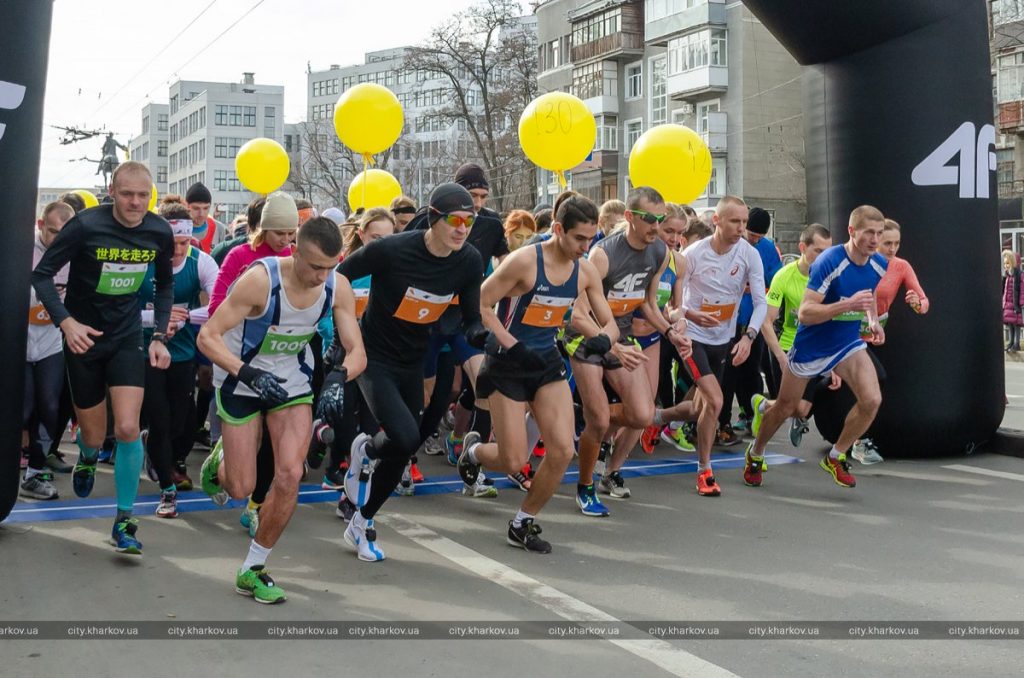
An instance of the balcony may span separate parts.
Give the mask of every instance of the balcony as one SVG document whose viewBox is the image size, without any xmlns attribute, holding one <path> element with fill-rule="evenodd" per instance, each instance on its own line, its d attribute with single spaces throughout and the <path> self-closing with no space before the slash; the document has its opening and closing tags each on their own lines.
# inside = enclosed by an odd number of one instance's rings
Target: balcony
<svg viewBox="0 0 1024 678">
<path fill-rule="evenodd" d="M 598 59 L 634 60 L 643 56 L 644 37 L 641 33 L 617 32 L 586 43 L 581 45 L 573 45 L 571 52 L 572 62 L 577 64 Z"/>
<path fill-rule="evenodd" d="M 696 100 L 704 98 L 708 95 L 721 93 L 726 91 L 728 87 L 728 66 L 706 66 L 679 73 L 668 75 L 666 81 L 666 89 L 668 96 L 675 100 Z"/>
<path fill-rule="evenodd" d="M 1024 101 L 1013 101 L 998 104 L 998 126 L 1000 134 L 1013 134 L 1024 135 Z"/>
<path fill-rule="evenodd" d="M 610 114 L 618 114 L 619 110 L 618 106 L 619 100 L 617 96 L 604 95 L 602 96 L 592 97 L 582 100 L 588 109 L 595 115 Z"/>
<path fill-rule="evenodd" d="M 728 114 L 724 112 L 708 112 L 707 129 L 700 135 L 712 154 L 725 154 L 728 149 L 727 122 Z"/>
<path fill-rule="evenodd" d="M 651 13 L 650 8 L 645 16 L 645 39 L 651 46 L 667 46 L 669 38 L 677 34 L 690 31 L 695 28 L 714 24 L 724 26 L 726 22 L 725 0 L 710 0 L 689 8 L 680 0 L 648 0 L 647 4 L 648 8 L 655 3 L 660 9 L 663 4 L 665 10 Z M 672 7 L 679 4 L 679 8 Z"/>
</svg>

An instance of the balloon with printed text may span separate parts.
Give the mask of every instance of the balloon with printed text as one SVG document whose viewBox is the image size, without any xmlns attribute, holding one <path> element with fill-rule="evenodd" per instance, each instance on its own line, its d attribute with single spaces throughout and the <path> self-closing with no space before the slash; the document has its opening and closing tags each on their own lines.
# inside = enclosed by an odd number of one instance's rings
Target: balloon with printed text
<svg viewBox="0 0 1024 678">
<path fill-rule="evenodd" d="M 402 107 L 394 93 L 386 87 L 372 83 L 361 83 L 347 90 L 340 97 L 335 107 L 333 121 L 339 140 L 353 151 L 361 155 L 368 163 L 371 156 L 384 151 L 395 143 L 400 136 L 404 123 Z"/>
<path fill-rule="evenodd" d="M 535 98 L 524 110 L 520 118 L 518 128 L 520 144 L 526 156 L 535 164 L 542 168 L 556 173 L 562 182 L 562 173 L 575 167 L 584 161 L 594 148 L 597 132 L 596 124 L 593 114 L 579 98 L 564 92 L 551 92 Z"/>
<path fill-rule="evenodd" d="M 372 168 L 360 173 L 355 176 L 348 189 L 348 199 L 351 212 L 360 208 L 369 209 L 376 207 L 389 207 L 394 199 L 401 196 L 401 186 L 395 177 L 388 172 L 380 169 Z"/>
<path fill-rule="evenodd" d="M 235 168 L 239 181 L 250 191 L 261 194 L 268 194 L 280 188 L 288 178 L 291 164 L 284 148 L 277 142 L 268 138 L 255 138 L 245 143 L 239 150 L 235 160 Z"/>
<path fill-rule="evenodd" d="M 712 171 L 712 159 L 709 149 L 701 137 L 693 130 L 682 125 L 672 124 L 663 124 L 651 128 L 637 139 L 629 153 L 629 178 L 632 186 L 648 186 L 658 191 L 666 201 L 681 204 L 691 203 L 704 193 L 710 180 Z"/>
</svg>

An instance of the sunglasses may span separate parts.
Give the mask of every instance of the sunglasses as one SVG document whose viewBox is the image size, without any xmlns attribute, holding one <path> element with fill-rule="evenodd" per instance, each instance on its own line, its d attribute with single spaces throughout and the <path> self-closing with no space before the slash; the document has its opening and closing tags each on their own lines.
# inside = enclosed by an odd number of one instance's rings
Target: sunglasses
<svg viewBox="0 0 1024 678">
<path fill-rule="evenodd" d="M 667 215 L 663 214 L 661 215 L 657 215 L 647 212 L 639 210 L 630 210 L 632 214 L 637 215 L 644 221 L 649 224 L 661 224 L 666 219 Z"/>
<path fill-rule="evenodd" d="M 454 214 L 441 213 L 441 219 L 451 226 L 457 228 L 464 225 L 467 229 L 472 227 L 476 219 L 476 215 L 472 215 L 465 217 Z"/>
</svg>

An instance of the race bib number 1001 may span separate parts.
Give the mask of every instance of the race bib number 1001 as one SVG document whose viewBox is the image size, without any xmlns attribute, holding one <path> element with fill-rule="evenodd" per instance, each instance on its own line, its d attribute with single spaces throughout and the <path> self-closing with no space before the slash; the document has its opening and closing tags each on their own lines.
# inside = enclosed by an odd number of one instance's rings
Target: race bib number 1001
<svg viewBox="0 0 1024 678">
<path fill-rule="evenodd" d="M 442 295 L 437 295 L 414 288 L 409 286 L 401 303 L 395 312 L 394 317 L 409 322 L 420 324 L 429 324 L 437 321 L 452 302 L 454 294 Z"/>
<path fill-rule="evenodd" d="M 109 295 L 122 295 L 136 293 L 142 284 L 148 265 L 144 263 L 136 264 L 121 264 L 106 262 L 102 267 L 96 291 L 100 294 Z"/>
</svg>

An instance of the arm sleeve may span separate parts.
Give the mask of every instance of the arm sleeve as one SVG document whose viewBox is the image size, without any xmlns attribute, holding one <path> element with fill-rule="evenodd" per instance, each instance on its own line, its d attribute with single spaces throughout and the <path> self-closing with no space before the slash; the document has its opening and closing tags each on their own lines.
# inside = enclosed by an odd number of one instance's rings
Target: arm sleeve
<svg viewBox="0 0 1024 678">
<path fill-rule="evenodd" d="M 343 275 L 350 281 L 359 279 L 368 275 L 372 275 L 377 271 L 378 263 L 387 259 L 386 253 L 387 239 L 381 239 L 361 248 L 347 257 L 337 266 L 337 271 Z"/>
<path fill-rule="evenodd" d="M 201 288 L 212 296 L 218 275 L 219 269 L 213 258 L 209 255 L 200 251 L 198 261 L 198 274 Z"/>
<path fill-rule="evenodd" d="M 57 236 L 54 242 L 46 251 L 32 272 L 31 282 L 39 302 L 43 304 L 51 318 L 54 325 L 59 327 L 61 323 L 70 316 L 57 290 L 54 277 L 71 259 L 80 246 L 83 239 L 82 223 L 75 217 L 67 223 Z"/>
<path fill-rule="evenodd" d="M 158 253 L 154 265 L 154 328 L 160 332 L 166 332 L 169 321 L 171 308 L 173 304 L 173 238 L 168 230 L 168 236 L 164 245 Z"/>
<path fill-rule="evenodd" d="M 764 270 L 760 256 L 755 252 L 748 250 L 750 254 L 750 265 L 748 279 L 753 307 L 751 318 L 748 324 L 759 332 L 767 313 L 767 306 L 765 293 Z"/>
<path fill-rule="evenodd" d="M 464 332 L 469 332 L 482 326 L 480 307 L 480 290 L 482 274 L 482 267 L 478 261 L 475 267 L 466 266 L 467 277 L 465 282 L 459 290 L 459 304 L 462 315 L 462 325 Z"/>
</svg>

